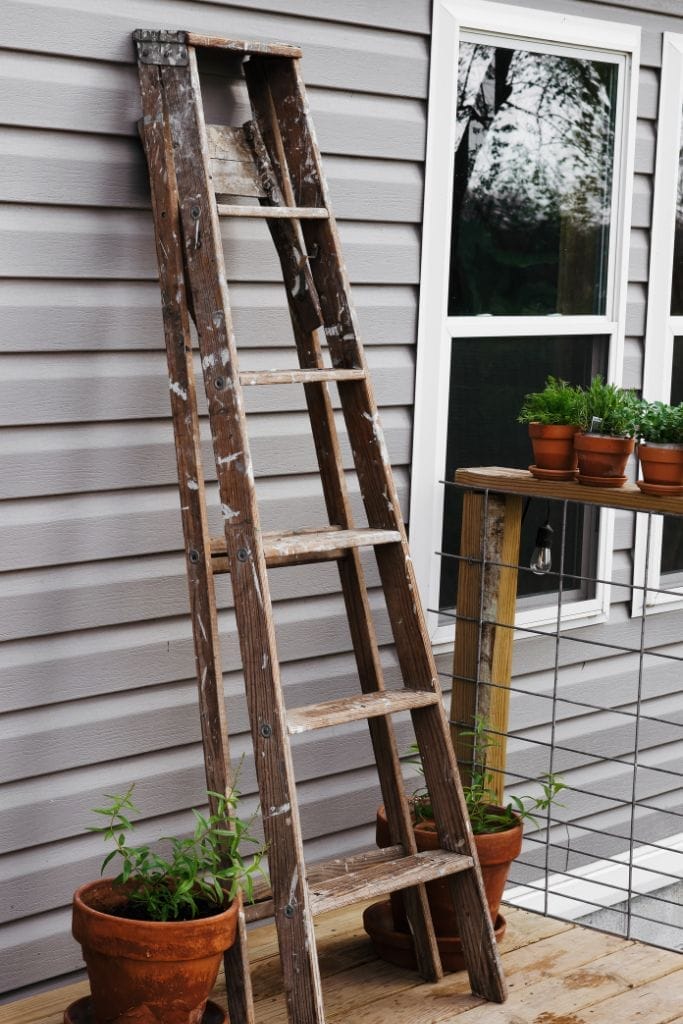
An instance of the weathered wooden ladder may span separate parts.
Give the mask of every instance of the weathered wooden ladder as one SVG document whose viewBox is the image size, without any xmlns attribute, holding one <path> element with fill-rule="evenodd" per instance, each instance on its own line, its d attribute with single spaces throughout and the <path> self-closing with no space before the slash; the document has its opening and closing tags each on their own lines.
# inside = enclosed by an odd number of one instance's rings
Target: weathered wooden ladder
<svg viewBox="0 0 683 1024">
<path fill-rule="evenodd" d="M 324 1024 L 324 1015 L 313 925 L 314 914 L 403 888 L 419 967 L 426 979 L 439 979 L 442 970 L 423 883 L 449 875 L 473 991 L 500 1002 L 506 992 L 449 735 L 437 674 L 424 624 L 396 492 L 353 309 L 338 236 L 298 66 L 299 48 L 178 33 L 135 32 L 143 106 L 141 132 L 149 165 L 195 647 L 207 781 L 211 790 L 222 791 L 231 785 L 213 575 L 230 572 L 271 877 L 272 900 L 255 911 L 275 916 L 289 1015 L 294 1024 Z M 290 743 L 292 734 L 367 718 L 394 846 L 307 870 L 305 866 Z M 287 710 L 283 703 L 267 568 L 330 560 L 337 561 L 363 695 Z M 242 398 L 244 386 L 300 383 L 304 387 L 330 526 L 274 535 L 261 532 Z M 219 227 L 221 217 L 265 217 L 280 260 L 299 363 L 298 370 L 239 372 Z M 205 125 L 195 49 L 239 52 L 254 118 L 241 128 Z M 390 714 L 410 710 L 441 841 L 439 851 L 417 854 Z M 225 530 L 220 539 L 209 536 L 192 357 L 190 315 L 196 324 Z M 402 690 L 385 689 L 359 548 L 374 548 L 404 683 Z M 369 525 L 354 529 L 328 382 L 337 386 Z M 238 944 L 225 960 L 232 1022 L 253 1021 L 243 920 Z M 325 366 L 320 328 L 333 365 Z M 248 206 L 234 197 L 256 197 Z"/>
</svg>

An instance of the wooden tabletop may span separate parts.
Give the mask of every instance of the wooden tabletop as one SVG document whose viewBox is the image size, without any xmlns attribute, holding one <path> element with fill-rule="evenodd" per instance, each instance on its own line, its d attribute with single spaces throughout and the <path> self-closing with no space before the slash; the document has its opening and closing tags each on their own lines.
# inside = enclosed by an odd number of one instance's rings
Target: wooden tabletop
<svg viewBox="0 0 683 1024">
<path fill-rule="evenodd" d="M 467 467 L 456 471 L 455 482 L 463 487 L 475 490 L 488 490 L 499 493 L 517 494 L 540 498 L 570 501 L 638 512 L 678 515 L 683 515 L 683 496 L 654 496 L 643 494 L 635 484 L 627 483 L 618 488 L 586 486 L 574 481 L 544 481 L 536 479 L 528 470 L 499 467 Z"/>
</svg>

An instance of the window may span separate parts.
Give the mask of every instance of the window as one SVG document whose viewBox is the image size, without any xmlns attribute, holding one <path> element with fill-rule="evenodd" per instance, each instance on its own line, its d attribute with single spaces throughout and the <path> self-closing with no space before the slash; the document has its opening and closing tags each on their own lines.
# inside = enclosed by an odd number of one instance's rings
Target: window
<svg viewBox="0 0 683 1024">
<path fill-rule="evenodd" d="M 442 484 L 460 466 L 493 464 L 526 467 L 531 459 L 526 429 L 515 422 L 524 393 L 541 388 L 548 373 L 586 384 L 596 372 L 619 380 L 622 359 L 635 117 L 634 84 L 640 31 L 630 27 L 471 0 L 435 0 L 430 91 L 410 524 L 413 555 L 435 642 L 452 638 L 452 618 L 441 622 L 435 608 L 453 609 L 458 564 L 434 552 L 458 552 L 460 496 Z M 608 578 L 612 515 L 570 508 L 565 561 L 570 573 Z M 520 625 L 555 620 L 547 596 L 556 584 L 549 578 L 520 574 Z M 564 605 L 567 622 L 603 614 L 607 606 L 606 588 L 587 585 L 577 578 Z M 547 507 L 531 503 L 524 527 L 521 558 L 528 558 Z"/>
<path fill-rule="evenodd" d="M 683 35 L 665 32 L 664 38 L 655 177 L 643 393 L 649 401 L 660 400 L 676 404 L 683 401 Z M 680 603 L 683 598 L 683 522 L 677 518 L 655 516 L 652 520 L 648 586 L 670 590 L 665 594 L 651 593 L 647 595 L 648 605 L 670 609 L 673 601 Z M 646 517 L 640 516 L 637 524 L 634 575 L 635 584 L 642 585 L 645 571 L 647 530 Z M 633 614 L 641 614 L 643 607 L 642 592 L 635 592 L 633 603 Z"/>
</svg>

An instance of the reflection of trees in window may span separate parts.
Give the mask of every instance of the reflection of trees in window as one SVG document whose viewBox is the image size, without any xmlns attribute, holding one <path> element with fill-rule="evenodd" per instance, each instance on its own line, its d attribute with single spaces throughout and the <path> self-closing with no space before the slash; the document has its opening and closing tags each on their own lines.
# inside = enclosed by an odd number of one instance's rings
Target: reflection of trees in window
<svg viewBox="0 0 683 1024">
<path fill-rule="evenodd" d="M 587 60 L 463 42 L 460 48 L 449 313 L 454 314 L 493 314 L 604 313 L 614 142 L 616 65 Z"/>
<path fill-rule="evenodd" d="M 683 123 L 682 132 L 681 145 L 679 149 L 679 167 L 675 232 L 671 311 L 672 315 L 683 315 Z"/>
</svg>

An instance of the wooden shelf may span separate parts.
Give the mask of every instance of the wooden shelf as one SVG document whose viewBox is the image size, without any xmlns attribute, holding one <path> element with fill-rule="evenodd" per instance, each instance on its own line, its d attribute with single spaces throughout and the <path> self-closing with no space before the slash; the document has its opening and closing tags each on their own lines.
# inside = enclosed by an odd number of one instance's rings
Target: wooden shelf
<svg viewBox="0 0 683 1024">
<path fill-rule="evenodd" d="M 577 481 L 554 482 L 537 480 L 527 470 L 499 467 L 475 467 L 456 470 L 455 483 L 472 490 L 488 490 L 496 493 L 526 495 L 532 497 L 569 501 L 637 512 L 678 515 L 683 515 L 683 496 L 656 497 L 644 494 L 635 484 L 628 483 L 619 488 L 604 488 L 580 485 Z"/>
</svg>

